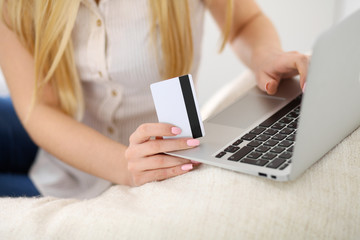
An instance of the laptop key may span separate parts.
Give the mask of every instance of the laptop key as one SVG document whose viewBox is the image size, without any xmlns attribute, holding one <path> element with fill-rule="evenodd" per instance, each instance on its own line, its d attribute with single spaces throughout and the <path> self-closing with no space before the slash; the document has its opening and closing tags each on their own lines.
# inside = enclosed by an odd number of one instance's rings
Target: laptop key
<svg viewBox="0 0 360 240">
<path fill-rule="evenodd" d="M 295 107 L 300 104 L 301 100 L 302 99 L 296 98 L 293 100 L 277 112 L 271 116 L 259 125 L 263 127 L 269 127 L 272 125 L 280 119 L 286 114 L 290 111 Z"/>
<path fill-rule="evenodd" d="M 278 141 L 282 140 L 287 137 L 286 135 L 282 134 L 278 134 L 272 137 L 273 140 L 280 140 Z"/>
<path fill-rule="evenodd" d="M 262 158 L 267 160 L 271 160 L 277 156 L 276 154 L 271 153 L 267 153 L 263 155 Z"/>
<path fill-rule="evenodd" d="M 253 134 L 257 135 L 261 133 L 266 130 L 266 128 L 258 126 L 259 127 L 257 127 L 250 131 L 251 134 Z"/>
<path fill-rule="evenodd" d="M 262 134 L 263 135 L 258 136 L 255 140 L 261 141 L 265 141 L 269 139 L 270 137 L 270 136 Z"/>
<path fill-rule="evenodd" d="M 286 150 L 289 152 L 293 152 L 293 150 L 294 146 L 292 146 L 288 149 Z"/>
<path fill-rule="evenodd" d="M 269 146 L 274 146 L 279 142 L 275 140 L 268 140 L 268 141 L 264 143 L 264 145 Z"/>
<path fill-rule="evenodd" d="M 284 164 L 283 166 L 278 169 L 283 170 L 290 164 Z"/>
<path fill-rule="evenodd" d="M 250 141 L 256 137 L 256 135 L 252 134 L 247 134 L 245 135 L 240 139 Z"/>
<path fill-rule="evenodd" d="M 223 150 L 226 152 L 228 152 L 233 153 L 240 149 L 241 148 L 233 146 L 229 146 L 225 149 Z"/>
<path fill-rule="evenodd" d="M 290 136 L 286 138 L 286 140 L 293 141 L 295 141 L 295 135 L 293 134 L 291 135 Z"/>
<path fill-rule="evenodd" d="M 259 166 L 263 166 L 267 164 L 269 162 L 265 160 L 257 160 L 245 158 L 245 159 L 240 162 L 245 163 Z"/>
<path fill-rule="evenodd" d="M 273 129 L 280 130 L 286 126 L 286 124 L 284 123 L 275 123 L 271 128 Z"/>
<path fill-rule="evenodd" d="M 279 134 L 284 134 L 288 135 L 292 133 L 294 130 L 295 129 L 285 128 L 279 132 L 281 133 Z"/>
<path fill-rule="evenodd" d="M 264 134 L 269 135 L 276 135 L 274 134 L 278 133 L 278 131 L 274 129 L 270 129 L 272 128 L 268 129 L 264 132 Z"/>
<path fill-rule="evenodd" d="M 288 147 L 292 145 L 294 143 L 292 142 L 287 140 L 283 140 L 285 141 L 280 142 L 278 146 L 283 147 Z"/>
<path fill-rule="evenodd" d="M 284 151 L 286 149 L 282 147 L 274 147 L 273 150 L 272 148 L 270 152 L 279 154 L 280 153 Z"/>
<path fill-rule="evenodd" d="M 263 154 L 256 152 L 252 152 L 246 157 L 253 159 L 257 159 L 258 158 Z"/>
<path fill-rule="evenodd" d="M 299 114 L 293 111 L 291 112 L 287 115 L 286 116 L 286 117 L 291 118 L 295 118 L 299 116 Z"/>
<path fill-rule="evenodd" d="M 289 152 L 285 152 L 283 153 L 278 157 L 285 159 L 287 159 L 291 158 L 292 154 Z"/>
<path fill-rule="evenodd" d="M 263 153 L 267 152 L 270 148 L 270 147 L 265 146 L 261 146 L 257 148 L 256 147 L 255 151 Z"/>
<path fill-rule="evenodd" d="M 295 129 L 297 128 L 297 122 L 293 122 L 291 123 L 286 127 L 290 128 Z"/>
<path fill-rule="evenodd" d="M 283 118 L 278 122 L 287 124 L 293 121 L 293 119 L 291 118 L 285 117 Z"/>
<path fill-rule="evenodd" d="M 275 169 L 282 165 L 286 160 L 278 158 L 276 158 L 276 159 L 269 163 L 266 167 L 270 168 L 274 168 Z"/>
<path fill-rule="evenodd" d="M 236 146 L 240 145 L 243 141 L 244 140 L 239 139 L 235 141 L 232 145 Z"/>
<path fill-rule="evenodd" d="M 221 152 L 219 153 L 214 157 L 219 158 L 223 157 L 226 153 L 227 152 L 225 152 Z"/>
<path fill-rule="evenodd" d="M 279 120 L 283 115 L 278 114 L 278 112 L 276 113 L 270 117 L 260 124 L 260 126 L 265 127 L 269 127 Z"/>
<path fill-rule="evenodd" d="M 242 148 L 234 154 L 227 159 L 233 161 L 238 161 L 244 157 L 254 149 L 254 148 L 247 146 L 245 146 Z"/>
<path fill-rule="evenodd" d="M 252 147 L 257 147 L 262 144 L 262 142 L 254 140 L 248 144 L 246 145 Z"/>
</svg>

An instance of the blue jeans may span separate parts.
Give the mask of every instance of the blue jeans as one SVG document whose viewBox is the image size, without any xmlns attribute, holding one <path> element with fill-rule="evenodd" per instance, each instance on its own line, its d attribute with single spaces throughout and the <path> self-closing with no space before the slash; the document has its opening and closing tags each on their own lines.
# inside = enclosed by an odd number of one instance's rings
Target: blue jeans
<svg viewBox="0 0 360 240">
<path fill-rule="evenodd" d="M 32 141 L 21 124 L 15 112 L 14 108 L 10 99 L 0 97 L 0 197 L 8 196 L 13 197 L 17 197 L 24 196 L 28 197 L 35 196 L 39 196 L 40 194 L 28 176 L 29 170 L 35 159 L 38 148 Z"/>
</svg>

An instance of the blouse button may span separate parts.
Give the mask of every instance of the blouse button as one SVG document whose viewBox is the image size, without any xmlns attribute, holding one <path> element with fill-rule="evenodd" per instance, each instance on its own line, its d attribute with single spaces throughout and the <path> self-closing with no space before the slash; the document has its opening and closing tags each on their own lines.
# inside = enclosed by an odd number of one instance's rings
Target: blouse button
<svg viewBox="0 0 360 240">
<path fill-rule="evenodd" d="M 96 23 L 98 27 L 101 27 L 102 26 L 102 22 L 99 18 Z"/>
<path fill-rule="evenodd" d="M 109 134 L 113 134 L 114 133 L 114 129 L 113 128 L 109 126 L 107 129 L 107 131 Z"/>
<path fill-rule="evenodd" d="M 117 92 L 116 90 L 112 90 L 111 94 L 112 94 L 113 97 L 116 97 L 118 93 Z"/>
<path fill-rule="evenodd" d="M 103 76 L 102 72 L 100 71 L 99 70 L 98 74 L 101 79 Z"/>
</svg>

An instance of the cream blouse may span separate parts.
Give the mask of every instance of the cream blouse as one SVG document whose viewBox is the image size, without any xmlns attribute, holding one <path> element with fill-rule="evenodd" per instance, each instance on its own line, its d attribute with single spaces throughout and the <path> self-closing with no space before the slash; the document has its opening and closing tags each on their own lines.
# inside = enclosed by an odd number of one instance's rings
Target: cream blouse
<svg viewBox="0 0 360 240">
<path fill-rule="evenodd" d="M 130 136 L 140 124 L 148 122 L 157 122 L 149 85 L 162 79 L 159 73 L 154 50 L 151 44 L 150 23 L 150 9 L 147 0 L 102 0 L 98 6 L 94 0 L 83 0 L 80 7 L 72 36 L 74 47 L 74 53 L 77 67 L 84 93 L 85 107 L 85 114 L 82 122 L 110 138 L 126 145 Z M 111 186 L 110 182 L 78 170 L 64 163 L 40 148 L 35 162 L 30 171 L 30 177 L 42 195 L 59 197 L 90 198 L 98 195 Z M 190 7 L 194 48 L 194 62 L 192 73 L 195 78 L 199 63 L 203 28 L 204 6 L 201 0 L 189 0 Z"/>
</svg>

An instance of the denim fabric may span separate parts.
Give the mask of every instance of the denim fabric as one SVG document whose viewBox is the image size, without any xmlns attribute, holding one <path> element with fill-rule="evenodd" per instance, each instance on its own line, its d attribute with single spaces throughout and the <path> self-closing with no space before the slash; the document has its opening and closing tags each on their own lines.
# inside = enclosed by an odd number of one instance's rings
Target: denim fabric
<svg viewBox="0 0 360 240">
<path fill-rule="evenodd" d="M 21 124 L 16 114 L 10 98 L 0 98 L 0 196 L 35 196 L 40 195 L 28 176 L 29 170 L 34 161 L 38 148 L 32 141 Z"/>
</svg>

